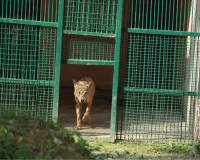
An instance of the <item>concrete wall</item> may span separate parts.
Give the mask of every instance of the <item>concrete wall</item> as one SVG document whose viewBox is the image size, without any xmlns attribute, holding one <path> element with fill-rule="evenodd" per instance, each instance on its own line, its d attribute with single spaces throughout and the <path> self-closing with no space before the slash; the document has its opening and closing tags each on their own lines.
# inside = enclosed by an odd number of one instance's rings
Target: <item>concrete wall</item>
<svg viewBox="0 0 200 160">
<path fill-rule="evenodd" d="M 103 66 L 85 65 L 78 65 L 66 64 L 62 64 L 61 67 L 60 82 L 60 86 L 63 87 L 73 87 L 73 79 L 75 79 L 77 81 L 82 78 L 82 77 L 87 76 L 91 77 L 94 81 L 96 85 L 96 89 L 112 90 L 113 78 L 113 66 Z"/>
</svg>

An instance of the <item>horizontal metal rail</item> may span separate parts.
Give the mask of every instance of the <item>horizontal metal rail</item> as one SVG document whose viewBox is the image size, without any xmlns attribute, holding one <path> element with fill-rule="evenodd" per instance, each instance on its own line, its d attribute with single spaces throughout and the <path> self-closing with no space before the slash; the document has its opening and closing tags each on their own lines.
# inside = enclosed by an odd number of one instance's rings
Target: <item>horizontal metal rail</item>
<svg viewBox="0 0 200 160">
<path fill-rule="evenodd" d="M 58 23 L 56 22 L 48 22 L 42 21 L 28 20 L 13 19 L 9 18 L 0 18 L 0 22 L 9 23 L 21 24 L 28 25 L 42 26 L 53 27 L 58 27 Z"/>
<path fill-rule="evenodd" d="M 169 35 L 180 36 L 200 36 L 200 32 L 195 32 L 179 31 L 175 31 L 163 30 L 147 29 L 130 28 L 129 28 L 122 28 L 122 32 L 133 33 L 149 34 L 165 35 Z"/>
<path fill-rule="evenodd" d="M 149 93 L 163 94 L 168 95 L 183 96 L 183 95 L 186 96 L 197 96 L 198 94 L 198 92 L 185 91 L 177 90 L 161 89 L 149 89 L 151 88 L 147 89 L 140 88 L 126 87 L 119 87 L 119 91 L 127 91 L 134 92 Z"/>
<path fill-rule="evenodd" d="M 109 37 L 113 38 L 111 37 L 115 38 L 115 34 L 105 33 L 90 32 L 84 31 L 77 31 L 67 30 L 63 30 L 63 33 L 66 34 L 75 34 L 80 35 L 95 36 Z"/>
<path fill-rule="evenodd" d="M 8 83 L 16 84 L 27 85 L 31 85 L 46 86 L 54 86 L 55 84 L 56 83 L 52 80 L 50 81 L 44 80 L 29 80 L 21 79 L 5 78 L 0 78 L 0 85 L 3 81 L 5 83 L 3 84 Z"/>
<path fill-rule="evenodd" d="M 68 59 L 65 59 L 61 60 L 61 63 L 64 64 L 70 64 L 85 65 L 102 65 L 113 66 L 114 65 L 114 61 L 110 61 L 96 60 L 74 60 Z"/>
</svg>

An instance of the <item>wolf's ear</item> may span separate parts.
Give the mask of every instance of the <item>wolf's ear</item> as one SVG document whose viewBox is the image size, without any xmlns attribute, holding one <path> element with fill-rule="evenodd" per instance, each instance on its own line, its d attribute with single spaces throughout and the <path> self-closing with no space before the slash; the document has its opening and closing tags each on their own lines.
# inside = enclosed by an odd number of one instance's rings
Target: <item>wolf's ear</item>
<svg viewBox="0 0 200 160">
<path fill-rule="evenodd" d="M 87 87 L 90 88 L 91 86 L 91 82 L 88 82 Z"/>
<path fill-rule="evenodd" d="M 73 78 L 74 88 L 77 83 Z"/>
</svg>

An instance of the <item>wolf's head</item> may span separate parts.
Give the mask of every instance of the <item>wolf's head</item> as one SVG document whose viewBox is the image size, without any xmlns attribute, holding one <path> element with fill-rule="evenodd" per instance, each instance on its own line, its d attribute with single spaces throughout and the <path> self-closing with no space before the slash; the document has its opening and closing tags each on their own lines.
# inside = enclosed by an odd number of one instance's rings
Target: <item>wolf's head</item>
<svg viewBox="0 0 200 160">
<path fill-rule="evenodd" d="M 77 81 L 73 80 L 74 86 L 74 94 L 77 99 L 78 97 L 79 102 L 82 103 L 86 102 L 86 101 L 89 96 L 90 92 L 91 82 L 80 81 L 76 82 Z"/>
</svg>

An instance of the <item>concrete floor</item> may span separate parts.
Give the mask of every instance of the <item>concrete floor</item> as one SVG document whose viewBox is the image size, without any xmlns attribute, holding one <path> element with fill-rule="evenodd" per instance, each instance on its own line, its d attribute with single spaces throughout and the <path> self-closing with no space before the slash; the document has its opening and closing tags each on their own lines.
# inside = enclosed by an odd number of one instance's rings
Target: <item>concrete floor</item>
<svg viewBox="0 0 200 160">
<path fill-rule="evenodd" d="M 92 105 L 91 112 L 91 121 L 94 128 L 91 128 L 89 124 L 82 122 L 81 128 L 83 129 L 79 130 L 79 132 L 84 136 L 109 136 L 110 134 L 110 125 L 111 111 L 111 107 L 112 91 L 108 91 L 96 90 L 94 98 L 94 104 Z M 59 98 L 58 119 L 58 120 L 65 128 L 70 129 L 73 127 L 76 127 L 77 122 L 76 115 L 75 105 L 74 96 L 74 89 L 72 88 L 60 88 Z M 81 114 L 81 118 L 82 118 L 84 113 L 85 113 L 86 106 L 83 106 Z"/>
</svg>

